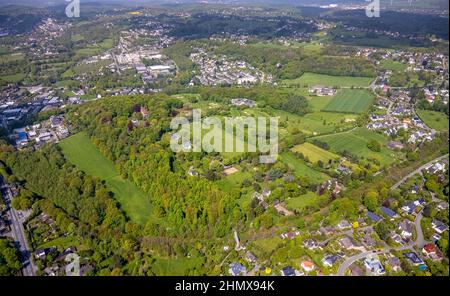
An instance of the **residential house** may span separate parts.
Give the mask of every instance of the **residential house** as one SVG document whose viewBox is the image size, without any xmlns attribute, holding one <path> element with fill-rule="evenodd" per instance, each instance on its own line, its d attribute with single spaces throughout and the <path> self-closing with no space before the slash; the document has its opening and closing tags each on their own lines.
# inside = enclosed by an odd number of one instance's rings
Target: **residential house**
<svg viewBox="0 0 450 296">
<path fill-rule="evenodd" d="M 322 260 L 322 264 L 325 266 L 330 267 L 334 266 L 332 265 L 340 258 L 336 255 L 328 254 L 326 254 Z"/>
<path fill-rule="evenodd" d="M 245 106 L 251 108 L 256 107 L 256 103 L 255 101 L 244 98 L 239 98 L 235 99 L 232 99 L 231 102 L 234 106 L 239 106 L 237 107 Z"/>
<path fill-rule="evenodd" d="M 351 224 L 346 220 L 342 220 L 337 226 L 338 228 L 342 230 L 343 229 L 351 228 Z"/>
<path fill-rule="evenodd" d="M 392 257 L 390 257 L 386 262 L 387 265 L 390 266 L 391 270 L 395 272 L 397 272 L 401 270 L 401 263 L 399 258 L 394 256 Z"/>
<path fill-rule="evenodd" d="M 296 275 L 295 270 L 293 267 L 289 266 L 282 268 L 281 271 L 282 276 L 294 276 Z"/>
<path fill-rule="evenodd" d="M 369 211 L 366 213 L 366 217 L 370 219 L 375 222 L 378 222 L 382 220 L 382 218 L 374 213 Z"/>
<path fill-rule="evenodd" d="M 303 241 L 302 245 L 306 248 L 310 250 L 312 250 L 320 248 L 320 247 L 317 242 L 313 239 L 307 239 Z"/>
<path fill-rule="evenodd" d="M 411 214 L 415 213 L 417 207 L 424 205 L 426 203 L 423 199 L 419 199 L 414 201 L 409 202 L 402 207 L 401 209 L 406 213 Z"/>
<path fill-rule="evenodd" d="M 413 224 L 411 221 L 404 219 L 406 220 L 404 220 L 398 224 L 398 229 L 402 238 L 407 240 L 411 238 L 413 234 Z"/>
<path fill-rule="evenodd" d="M 391 221 L 399 217 L 394 211 L 386 207 L 382 206 L 380 209 L 381 212 L 385 215 L 390 218 Z"/>
<path fill-rule="evenodd" d="M 231 275 L 236 276 L 240 275 L 241 274 L 245 274 L 246 272 L 246 267 L 239 263 L 231 263 L 230 265 L 229 272 Z"/>
<path fill-rule="evenodd" d="M 449 227 L 440 221 L 435 219 L 432 222 L 432 227 L 437 233 L 441 234 L 450 229 L 449 228 Z"/>
<path fill-rule="evenodd" d="M 303 261 L 301 264 L 302 269 L 306 272 L 310 272 L 314 270 L 315 268 L 315 266 L 313 262 L 309 261 Z"/>
<path fill-rule="evenodd" d="M 407 252 L 403 253 L 404 257 L 412 264 L 416 266 L 421 265 L 425 263 L 415 252 Z"/>
<path fill-rule="evenodd" d="M 354 264 L 349 267 L 350 275 L 353 276 L 362 276 L 364 275 L 364 271 L 358 266 Z"/>
<path fill-rule="evenodd" d="M 287 209 L 277 200 L 275 201 L 274 202 L 274 207 L 280 215 L 287 216 L 294 216 L 295 214 L 295 213 Z"/>
<path fill-rule="evenodd" d="M 246 254 L 245 258 L 247 262 L 248 261 L 250 263 L 254 263 L 258 260 L 257 259 L 256 255 L 251 252 L 252 251 L 247 251 Z"/>
<path fill-rule="evenodd" d="M 360 243 L 356 242 L 353 238 L 346 236 L 339 240 L 339 243 L 341 247 L 347 250 L 354 250 L 365 251 L 365 248 Z"/>
<path fill-rule="evenodd" d="M 373 274 L 377 275 L 381 275 L 385 273 L 385 270 L 381 263 L 378 259 L 377 256 L 368 256 L 364 259 L 364 263 L 367 269 L 369 269 Z"/>
<path fill-rule="evenodd" d="M 365 246 L 370 249 L 371 248 L 377 247 L 376 246 L 377 244 L 375 239 L 371 236 L 368 234 L 367 234 L 363 237 L 362 241 Z"/>
<path fill-rule="evenodd" d="M 445 201 L 438 203 L 437 208 L 436 206 L 437 210 L 441 211 L 442 210 L 448 210 L 449 206 L 450 205 L 446 202 Z"/>
<path fill-rule="evenodd" d="M 392 149 L 393 150 L 398 149 L 400 150 L 404 148 L 405 146 L 404 144 L 398 141 L 392 141 L 388 143 L 388 148 Z"/>
<path fill-rule="evenodd" d="M 292 231 L 288 232 L 281 234 L 281 238 L 283 239 L 287 239 L 291 240 L 295 238 L 296 236 L 300 235 L 300 232 L 298 231 Z"/>
<path fill-rule="evenodd" d="M 443 259 L 443 255 L 441 251 L 435 245 L 431 243 L 427 243 L 422 249 L 423 254 L 427 256 L 429 258 L 434 261 L 440 261 Z"/>
<path fill-rule="evenodd" d="M 36 249 L 35 251 L 35 255 L 36 259 L 44 259 L 47 254 L 47 253 L 46 249 Z"/>
</svg>

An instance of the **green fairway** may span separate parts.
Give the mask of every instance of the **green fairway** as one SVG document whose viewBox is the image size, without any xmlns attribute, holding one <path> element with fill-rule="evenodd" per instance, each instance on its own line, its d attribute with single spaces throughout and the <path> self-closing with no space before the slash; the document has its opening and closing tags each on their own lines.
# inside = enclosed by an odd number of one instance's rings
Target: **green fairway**
<svg viewBox="0 0 450 296">
<path fill-rule="evenodd" d="M 438 131 L 444 131 L 449 130 L 449 118 L 445 113 L 433 111 L 423 110 L 416 110 L 417 114 L 426 125 Z"/>
<path fill-rule="evenodd" d="M 294 172 L 297 177 L 307 178 L 313 183 L 320 183 L 328 179 L 328 176 L 318 171 L 317 171 L 310 167 L 303 161 L 298 158 L 291 152 L 286 152 L 281 155 L 281 160 L 289 166 Z"/>
<path fill-rule="evenodd" d="M 306 157 L 308 158 L 310 162 L 315 163 L 317 163 L 319 160 L 325 163 L 327 163 L 331 160 L 335 160 L 340 158 L 340 156 L 331 152 L 325 150 L 314 145 L 310 143 L 307 142 L 296 146 L 291 149 L 292 151 L 297 153 L 301 153 Z"/>
<path fill-rule="evenodd" d="M 321 85 L 332 87 L 352 87 L 350 86 L 359 87 L 368 87 L 374 78 L 367 77 L 362 77 L 340 76 L 334 76 L 326 75 L 311 73 L 305 73 L 299 78 L 291 80 L 286 80 L 282 82 L 288 86 L 293 85 L 312 86 Z"/>
<path fill-rule="evenodd" d="M 371 158 L 378 159 L 382 165 L 388 165 L 394 162 L 395 158 L 392 151 L 386 147 L 387 139 L 383 135 L 376 133 L 364 128 L 358 128 L 350 132 L 333 135 L 327 135 L 314 138 L 319 140 L 328 144 L 333 151 L 337 153 L 341 153 L 345 151 L 362 158 Z M 371 140 L 376 140 L 382 145 L 381 152 L 374 152 L 367 147 L 367 143 Z"/>
<path fill-rule="evenodd" d="M 370 106 L 373 101 L 374 97 L 371 93 L 365 90 L 351 89 L 343 89 L 338 92 L 333 98 L 329 104 L 322 111 L 331 112 L 354 113 L 362 113 L 366 111 Z"/>
<path fill-rule="evenodd" d="M 114 194 L 114 196 L 120 204 L 125 213 L 129 216 L 131 220 L 137 223 L 144 224 L 152 217 L 152 208 L 148 197 L 135 185 L 129 181 L 122 178 L 116 170 L 112 162 L 105 158 L 93 144 L 85 133 L 79 133 L 60 142 L 60 145 L 67 159 L 81 170 L 88 174 L 99 178 L 105 181 L 107 186 Z"/>
</svg>

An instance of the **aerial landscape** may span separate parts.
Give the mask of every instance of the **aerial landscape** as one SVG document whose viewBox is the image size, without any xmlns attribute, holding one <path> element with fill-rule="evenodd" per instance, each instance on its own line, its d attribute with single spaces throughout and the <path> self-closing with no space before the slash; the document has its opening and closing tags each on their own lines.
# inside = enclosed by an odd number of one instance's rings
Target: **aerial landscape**
<svg viewBox="0 0 450 296">
<path fill-rule="evenodd" d="M 145 1 L 100 0 L 0 1 L 0 276 L 449 276 L 449 2 L 445 0 L 301 0 Z M 366 8 L 375 2 L 375 16 Z"/>
</svg>

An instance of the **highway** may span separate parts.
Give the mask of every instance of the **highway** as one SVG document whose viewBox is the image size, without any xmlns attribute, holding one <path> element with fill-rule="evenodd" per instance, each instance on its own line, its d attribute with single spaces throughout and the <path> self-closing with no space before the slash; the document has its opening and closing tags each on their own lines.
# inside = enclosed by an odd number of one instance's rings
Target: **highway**
<svg viewBox="0 0 450 296">
<path fill-rule="evenodd" d="M 32 259 L 30 249 L 26 237 L 24 228 L 22 223 L 19 218 L 18 212 L 11 207 L 11 203 L 12 195 L 10 190 L 8 186 L 4 184 L 3 180 L 0 177 L 0 182 L 2 194 L 6 204 L 8 214 L 10 218 L 11 224 L 11 232 L 15 242 L 15 244 L 18 249 L 20 253 L 23 266 L 22 273 L 25 276 L 35 276 L 37 269 Z"/>
</svg>

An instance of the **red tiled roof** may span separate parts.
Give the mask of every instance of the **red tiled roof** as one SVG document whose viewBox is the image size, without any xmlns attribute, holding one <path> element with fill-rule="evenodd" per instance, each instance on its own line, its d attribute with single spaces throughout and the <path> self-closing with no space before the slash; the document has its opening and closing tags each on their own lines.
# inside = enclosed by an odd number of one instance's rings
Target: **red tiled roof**
<svg viewBox="0 0 450 296">
<path fill-rule="evenodd" d="M 428 243 L 430 244 L 426 244 L 423 249 L 424 249 L 426 253 L 434 253 L 436 252 L 436 248 L 434 244 Z"/>
</svg>

